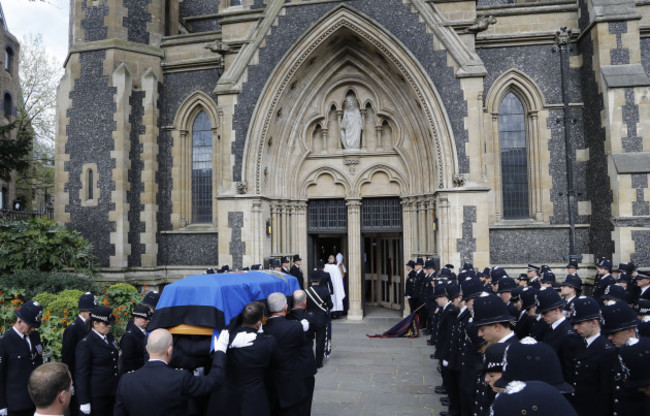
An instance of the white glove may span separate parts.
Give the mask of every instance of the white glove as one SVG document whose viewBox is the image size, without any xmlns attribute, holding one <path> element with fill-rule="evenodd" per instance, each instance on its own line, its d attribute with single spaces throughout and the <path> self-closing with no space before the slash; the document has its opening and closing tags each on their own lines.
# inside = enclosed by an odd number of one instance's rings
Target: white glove
<svg viewBox="0 0 650 416">
<path fill-rule="evenodd" d="M 263 330 L 263 325 L 260 325 L 260 326 L 257 332 L 258 334 L 262 334 L 264 333 Z"/>
<path fill-rule="evenodd" d="M 407 295 L 407 297 L 406 295 L 407 299 L 411 299 L 411 296 Z"/>
<path fill-rule="evenodd" d="M 442 363 L 444 367 L 448 367 L 449 365 L 448 361 L 447 360 L 443 360 Z"/>
<path fill-rule="evenodd" d="M 3 408 L 5 409 L 0 409 L 0 416 L 7 416 L 7 412 L 8 412 L 7 408 Z"/>
<path fill-rule="evenodd" d="M 88 414 L 88 416 L 91 412 L 91 407 L 90 403 L 86 403 L 88 404 L 81 404 L 80 407 L 80 411 L 85 414 Z"/>
<path fill-rule="evenodd" d="M 196 368 L 193 372 L 193 375 L 196 376 L 201 376 L 205 375 L 205 368 L 203 367 L 198 367 L 200 368 Z"/>
<path fill-rule="evenodd" d="M 310 325 L 308 320 L 306 319 L 304 319 L 300 321 L 301 325 L 302 323 L 303 331 L 306 332 L 309 330 Z"/>
<path fill-rule="evenodd" d="M 228 347 L 229 338 L 229 334 L 228 330 L 225 329 L 221 331 L 221 332 L 218 339 L 215 344 L 215 350 L 217 351 L 221 351 L 225 353 Z"/>
<path fill-rule="evenodd" d="M 257 333 L 239 332 L 235 337 L 232 342 L 229 348 L 241 348 L 248 347 L 252 345 L 257 336 Z"/>
</svg>

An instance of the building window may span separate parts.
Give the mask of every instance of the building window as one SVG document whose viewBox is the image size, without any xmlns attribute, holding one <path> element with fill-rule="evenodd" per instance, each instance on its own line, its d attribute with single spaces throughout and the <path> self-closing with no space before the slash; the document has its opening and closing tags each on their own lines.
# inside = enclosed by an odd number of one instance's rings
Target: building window
<svg viewBox="0 0 650 416">
<path fill-rule="evenodd" d="M 3 105 L 4 116 L 8 119 L 13 113 L 13 107 L 12 98 L 10 94 L 5 92 L 4 96 Z"/>
<path fill-rule="evenodd" d="M 526 115 L 521 100 L 511 92 L 506 95 L 501 103 L 499 111 L 499 125 L 501 164 L 503 212 L 503 219 L 521 219 L 530 217 L 528 198 L 528 174 L 526 140 Z"/>
<path fill-rule="evenodd" d="M 210 120 L 207 114 L 202 110 L 197 116 L 193 124 L 192 133 L 192 223 L 208 223 L 212 222 L 212 131 Z"/>
<path fill-rule="evenodd" d="M 88 192 L 87 199 L 90 200 L 94 199 L 93 193 L 94 189 L 94 177 L 93 170 L 89 169 L 87 175 L 88 173 L 88 180 L 87 178 L 88 184 Z"/>
<path fill-rule="evenodd" d="M 8 46 L 5 50 L 5 59 L 4 66 L 6 71 L 11 72 L 13 64 L 13 54 L 14 56 L 13 50 L 9 47 Z"/>
</svg>

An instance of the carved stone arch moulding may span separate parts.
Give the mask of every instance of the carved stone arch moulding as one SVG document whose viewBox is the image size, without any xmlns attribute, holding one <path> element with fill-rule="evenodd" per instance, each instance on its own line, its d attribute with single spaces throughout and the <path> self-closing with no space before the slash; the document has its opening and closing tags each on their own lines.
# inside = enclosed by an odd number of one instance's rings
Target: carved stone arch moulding
<svg viewBox="0 0 650 416">
<path fill-rule="evenodd" d="M 512 91 L 519 97 L 528 112 L 541 110 L 546 106 L 543 93 L 539 87 L 529 76 L 522 72 L 515 69 L 511 69 L 498 77 L 492 84 L 487 94 L 485 103 L 487 112 L 493 114 L 498 113 L 501 102 L 506 95 Z"/>
<path fill-rule="evenodd" d="M 214 129 L 219 128 L 221 124 L 218 110 L 214 100 L 202 91 L 195 91 L 185 99 L 183 103 L 179 107 L 174 120 L 174 129 L 189 131 L 196 116 L 202 109 L 210 118 L 212 128 Z"/>
<path fill-rule="evenodd" d="M 404 195 L 410 194 L 410 188 L 407 181 L 404 179 L 404 175 L 393 167 L 382 163 L 377 163 L 366 168 L 359 176 L 352 188 L 355 195 L 361 195 L 361 188 L 366 184 L 371 183 L 374 175 L 378 173 L 383 173 L 387 175 L 390 182 L 395 182 L 398 184 Z"/>
<path fill-rule="evenodd" d="M 320 177 L 324 175 L 328 175 L 333 178 L 334 183 L 343 186 L 345 190 L 345 194 L 349 196 L 358 194 L 353 194 L 353 189 L 345 174 L 334 168 L 330 167 L 322 167 L 314 170 L 305 176 L 305 179 L 299 184 L 298 191 L 299 198 L 307 199 L 308 195 L 308 189 L 310 186 L 317 185 Z"/>
<path fill-rule="evenodd" d="M 276 107 L 290 84 L 293 77 L 300 67 L 309 60 L 310 55 L 340 29 L 347 29 L 376 47 L 397 69 L 414 93 L 423 112 L 433 145 L 434 171 L 430 173 L 437 178 L 437 187 L 442 188 L 449 187 L 458 164 L 450 123 L 441 99 L 432 82 L 421 65 L 401 42 L 383 29 L 374 21 L 343 5 L 326 15 L 303 35 L 292 49 L 287 52 L 270 76 L 255 108 L 245 143 L 245 156 L 242 168 L 243 177 L 254 178 L 256 194 L 261 195 L 263 191 L 265 140 L 277 111 Z"/>
</svg>

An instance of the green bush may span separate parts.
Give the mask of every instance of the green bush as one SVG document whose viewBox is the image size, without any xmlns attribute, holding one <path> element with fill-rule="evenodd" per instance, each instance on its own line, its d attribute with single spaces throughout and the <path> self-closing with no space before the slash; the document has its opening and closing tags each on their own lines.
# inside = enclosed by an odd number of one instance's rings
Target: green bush
<svg viewBox="0 0 650 416">
<path fill-rule="evenodd" d="M 75 320 L 77 313 L 78 301 L 83 292 L 79 290 L 65 290 L 56 295 L 52 295 L 56 298 L 48 302 L 47 306 L 43 305 L 43 317 L 41 326 L 39 330 L 44 349 L 45 354 L 51 355 L 57 361 L 61 359 L 62 339 L 64 329 Z M 49 296 L 45 296 L 45 300 L 49 300 Z"/>
<path fill-rule="evenodd" d="M 44 310 L 46 310 L 51 302 L 57 299 L 57 295 L 51 293 L 45 292 L 41 293 L 40 293 L 33 297 L 33 300 L 37 302 L 42 306 Z"/>
<path fill-rule="evenodd" d="M 93 278 L 89 276 L 60 272 L 44 272 L 33 270 L 21 270 L 11 274 L 0 278 L 0 287 L 10 288 L 13 287 L 24 289 L 25 300 L 33 299 L 36 295 L 46 292 L 51 293 L 58 293 L 67 289 L 73 289 L 87 292 L 98 293 L 98 287 Z"/>
<path fill-rule="evenodd" d="M 103 292 L 103 297 L 99 303 L 112 307 L 116 321 L 112 329 L 112 333 L 116 339 L 120 339 L 124 333 L 132 311 L 135 306 L 140 303 L 143 298 L 142 294 L 133 286 L 125 283 L 119 283 L 111 286 Z"/>
<path fill-rule="evenodd" d="M 43 218 L 34 218 L 27 221 L 0 221 L 0 275 L 12 273 L 17 270 L 30 269 L 44 271 L 62 270 L 66 268 L 70 268 L 94 272 L 97 268 L 96 258 L 92 253 L 92 244 L 85 240 L 78 231 L 70 229 L 51 220 Z"/>
<path fill-rule="evenodd" d="M 77 290 L 66 290 L 56 295 L 56 299 L 49 303 L 47 310 L 52 314 L 64 319 L 69 323 L 73 322 L 78 312 L 78 302 L 79 298 L 84 292 Z"/>
</svg>

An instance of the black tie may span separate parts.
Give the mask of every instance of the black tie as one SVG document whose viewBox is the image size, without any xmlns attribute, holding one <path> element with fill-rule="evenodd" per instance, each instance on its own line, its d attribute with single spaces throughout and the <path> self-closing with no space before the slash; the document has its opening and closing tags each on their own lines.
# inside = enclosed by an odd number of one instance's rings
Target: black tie
<svg viewBox="0 0 650 416">
<path fill-rule="evenodd" d="M 28 339 L 28 336 L 26 335 L 25 334 L 23 338 L 28 348 L 28 350 L 31 354 L 31 345 Z"/>
<path fill-rule="evenodd" d="M 587 340 L 588 339 L 584 338 L 584 343 L 585 349 L 587 349 L 589 345 Z"/>
</svg>

